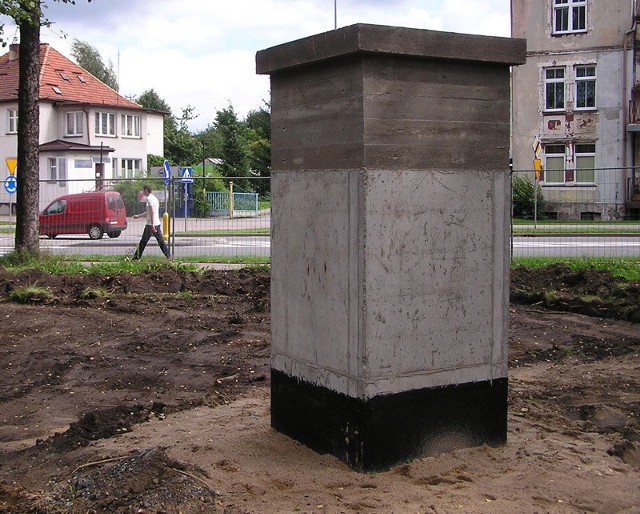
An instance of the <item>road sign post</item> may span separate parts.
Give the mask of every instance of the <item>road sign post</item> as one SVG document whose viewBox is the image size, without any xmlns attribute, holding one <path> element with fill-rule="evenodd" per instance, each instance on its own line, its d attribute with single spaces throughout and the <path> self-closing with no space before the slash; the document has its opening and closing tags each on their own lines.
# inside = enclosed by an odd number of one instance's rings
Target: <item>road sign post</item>
<svg viewBox="0 0 640 514">
<path fill-rule="evenodd" d="M 10 195 L 9 210 L 9 219 L 10 227 L 13 223 L 12 216 L 12 197 L 17 191 L 17 182 L 16 177 L 12 175 L 7 176 L 4 182 L 4 188 L 6 192 Z"/>
<path fill-rule="evenodd" d="M 189 195 L 188 194 L 188 184 L 193 183 L 193 171 L 192 167 L 182 167 L 182 181 L 184 189 L 183 198 L 184 196 L 184 210 L 185 232 L 187 228 L 187 221 L 188 199 Z"/>
</svg>

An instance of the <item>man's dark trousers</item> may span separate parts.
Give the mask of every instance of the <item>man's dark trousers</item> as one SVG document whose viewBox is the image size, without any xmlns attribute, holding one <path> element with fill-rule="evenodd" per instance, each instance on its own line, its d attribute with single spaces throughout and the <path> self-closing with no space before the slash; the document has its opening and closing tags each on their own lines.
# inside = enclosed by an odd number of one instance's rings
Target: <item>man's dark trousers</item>
<svg viewBox="0 0 640 514">
<path fill-rule="evenodd" d="M 151 225 L 145 225 L 144 231 L 138 247 L 132 259 L 140 259 L 148 242 L 153 234 L 164 255 L 170 260 L 170 253 L 169 249 L 164 240 L 162 235 L 161 226 L 159 225 L 155 227 L 155 234 Z"/>
</svg>

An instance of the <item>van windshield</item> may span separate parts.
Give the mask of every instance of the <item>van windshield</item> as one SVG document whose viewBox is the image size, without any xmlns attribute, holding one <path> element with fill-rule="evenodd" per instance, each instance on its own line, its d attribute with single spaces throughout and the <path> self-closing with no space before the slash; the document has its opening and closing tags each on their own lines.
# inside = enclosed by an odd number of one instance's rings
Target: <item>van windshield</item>
<svg viewBox="0 0 640 514">
<path fill-rule="evenodd" d="M 58 200 L 56 201 L 55 201 L 47 207 L 46 212 L 48 214 L 55 214 L 64 212 L 67 202 L 67 200 Z"/>
</svg>

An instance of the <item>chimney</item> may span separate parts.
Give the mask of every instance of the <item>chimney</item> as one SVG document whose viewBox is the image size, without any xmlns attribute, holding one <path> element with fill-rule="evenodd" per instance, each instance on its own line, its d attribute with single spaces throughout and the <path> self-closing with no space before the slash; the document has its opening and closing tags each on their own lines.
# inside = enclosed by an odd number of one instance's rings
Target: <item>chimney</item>
<svg viewBox="0 0 640 514">
<path fill-rule="evenodd" d="M 15 43 L 10 45 L 9 54 L 9 61 L 13 61 L 18 59 L 19 55 L 19 44 Z"/>
</svg>

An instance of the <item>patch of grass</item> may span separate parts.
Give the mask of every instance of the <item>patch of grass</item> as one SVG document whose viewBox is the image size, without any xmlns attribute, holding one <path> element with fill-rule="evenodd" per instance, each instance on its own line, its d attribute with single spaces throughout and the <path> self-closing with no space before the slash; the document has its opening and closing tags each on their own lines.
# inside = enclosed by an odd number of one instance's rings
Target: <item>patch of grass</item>
<svg viewBox="0 0 640 514">
<path fill-rule="evenodd" d="M 17 287 L 11 290 L 8 295 L 10 300 L 25 304 L 29 303 L 48 302 L 52 301 L 54 298 L 53 292 L 49 288 L 41 287 L 36 284 Z"/>
<path fill-rule="evenodd" d="M 119 272 L 127 272 L 136 273 L 164 268 L 172 268 L 185 271 L 196 271 L 200 268 L 194 264 L 175 261 L 169 262 L 163 257 L 150 257 L 135 261 L 126 256 L 86 255 L 72 255 L 58 256 L 45 252 L 40 252 L 33 254 L 26 254 L 18 252 L 12 252 L 0 257 L 0 266 L 11 271 L 17 272 L 27 269 L 37 269 L 51 274 L 70 273 L 92 273 L 111 274 Z"/>
<path fill-rule="evenodd" d="M 200 256 L 185 256 L 179 258 L 180 262 L 185 263 L 200 263 L 205 264 L 210 263 L 233 264 L 242 264 L 248 267 L 265 266 L 270 263 L 270 257 L 264 256 L 244 256 L 240 257 L 228 256 L 220 256 L 202 255 Z"/>
<path fill-rule="evenodd" d="M 537 223 L 543 225 L 570 225 L 574 226 L 587 225 L 640 225 L 639 220 L 585 220 L 587 221 L 571 219 L 556 219 L 538 218 Z M 512 218 L 512 225 L 530 225 L 534 223 L 534 219 Z"/>
<path fill-rule="evenodd" d="M 559 295 L 557 291 L 553 290 L 549 290 L 544 292 L 544 298 L 545 302 L 549 303 L 553 303 L 559 299 Z"/>
<path fill-rule="evenodd" d="M 614 276 L 619 277 L 629 280 L 640 280 L 640 257 L 613 257 L 609 258 L 601 257 L 567 257 L 563 258 L 557 257 L 514 257 L 511 262 L 512 267 L 519 266 L 523 266 L 534 269 L 556 264 L 565 264 L 571 271 L 578 271 L 587 268 L 595 268 L 609 271 Z"/>
<path fill-rule="evenodd" d="M 82 299 L 107 298 L 111 296 L 112 292 L 103 287 L 96 286 L 98 287 L 87 287 L 80 293 L 79 297 Z"/>
</svg>

